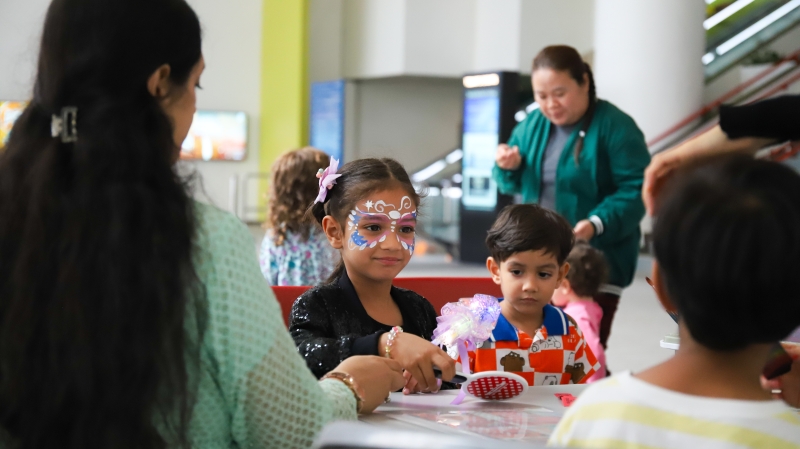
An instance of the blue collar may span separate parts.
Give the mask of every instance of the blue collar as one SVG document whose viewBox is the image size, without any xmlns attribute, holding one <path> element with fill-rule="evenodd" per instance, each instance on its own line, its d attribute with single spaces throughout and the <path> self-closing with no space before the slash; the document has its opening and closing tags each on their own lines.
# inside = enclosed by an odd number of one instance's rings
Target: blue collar
<svg viewBox="0 0 800 449">
<path fill-rule="evenodd" d="M 569 324 L 567 316 L 560 308 L 547 304 L 543 309 L 543 326 L 547 331 L 548 336 L 553 335 L 568 335 Z M 492 341 L 518 341 L 518 337 L 516 329 L 501 313 L 498 318 L 495 328 L 492 333 Z"/>
</svg>

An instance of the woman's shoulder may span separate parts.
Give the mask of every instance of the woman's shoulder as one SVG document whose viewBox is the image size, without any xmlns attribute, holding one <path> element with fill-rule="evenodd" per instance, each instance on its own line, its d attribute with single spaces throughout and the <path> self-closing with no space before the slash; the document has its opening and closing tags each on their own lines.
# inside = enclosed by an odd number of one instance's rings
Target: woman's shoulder
<svg viewBox="0 0 800 449">
<path fill-rule="evenodd" d="M 212 205 L 196 201 L 194 203 L 195 214 L 197 221 L 199 235 L 210 238 L 222 235 L 240 235 L 247 232 L 246 226 L 236 217 L 232 214 Z"/>
<path fill-rule="evenodd" d="M 627 126 L 638 128 L 633 118 L 612 103 L 606 100 L 598 100 L 596 107 L 595 117 L 601 121 L 606 123 L 613 124 L 614 127 Z"/>
</svg>

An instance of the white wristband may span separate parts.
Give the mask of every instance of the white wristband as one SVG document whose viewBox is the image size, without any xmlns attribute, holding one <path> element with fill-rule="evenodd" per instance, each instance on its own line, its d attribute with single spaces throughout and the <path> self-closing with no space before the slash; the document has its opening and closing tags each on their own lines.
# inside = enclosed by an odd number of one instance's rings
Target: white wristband
<svg viewBox="0 0 800 449">
<path fill-rule="evenodd" d="M 604 230 L 604 226 L 602 221 L 598 216 L 594 215 L 589 217 L 589 221 L 594 225 L 596 232 L 596 236 L 599 236 L 603 234 Z"/>
</svg>

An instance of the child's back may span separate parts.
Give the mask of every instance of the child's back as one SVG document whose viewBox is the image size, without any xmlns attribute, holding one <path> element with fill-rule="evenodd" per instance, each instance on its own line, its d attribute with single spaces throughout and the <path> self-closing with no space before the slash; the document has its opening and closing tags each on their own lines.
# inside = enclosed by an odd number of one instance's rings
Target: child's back
<svg viewBox="0 0 800 449">
<path fill-rule="evenodd" d="M 340 258 L 339 253 L 330 246 L 325 235 L 317 224 L 307 218 L 305 212 L 318 194 L 317 171 L 328 164 L 328 156 L 320 150 L 308 147 L 284 153 L 276 160 L 271 169 L 268 221 L 265 225 L 267 231 L 262 242 L 259 258 L 262 272 L 270 285 L 315 285 L 322 282 L 330 275 Z"/>
<path fill-rule="evenodd" d="M 550 444 L 585 447 L 712 448 L 800 448 L 800 415 L 762 389 L 759 378 L 772 346 L 800 323 L 800 275 L 800 176 L 784 166 L 740 156 L 713 161 L 687 171 L 672 184 L 656 218 L 653 237 L 656 257 L 652 275 L 658 296 L 668 310 L 678 312 L 681 344 L 674 358 L 638 374 L 621 373 L 588 388 L 572 406 L 551 437 Z"/>
</svg>

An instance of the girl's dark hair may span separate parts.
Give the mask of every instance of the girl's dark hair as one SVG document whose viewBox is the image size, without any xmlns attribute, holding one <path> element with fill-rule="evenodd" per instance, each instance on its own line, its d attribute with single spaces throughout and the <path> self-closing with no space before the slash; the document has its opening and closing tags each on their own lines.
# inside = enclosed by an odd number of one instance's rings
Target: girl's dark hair
<svg viewBox="0 0 800 449">
<path fill-rule="evenodd" d="M 593 247 L 587 242 L 583 240 L 578 240 L 566 260 L 570 265 L 570 269 L 566 276 L 571 288 L 578 296 L 585 297 L 592 297 L 596 295 L 601 287 L 606 281 L 608 274 L 608 267 L 606 259 L 601 251 Z"/>
<path fill-rule="evenodd" d="M 180 92 L 201 57 L 201 32 L 197 16 L 184 0 L 53 0 L 46 14 L 33 98 L 11 131 L 6 151 L 0 157 L 0 427 L 20 448 L 158 448 L 188 445 L 187 429 L 193 404 L 187 364 L 199 363 L 197 346 L 204 326 L 204 293 L 193 268 L 195 225 L 193 201 L 172 165 L 178 153 L 170 120 L 147 88 L 147 79 L 159 66 L 169 63 L 174 90 Z M 66 107 L 77 107 L 77 142 L 67 143 L 51 136 L 51 117 Z"/>
<path fill-rule="evenodd" d="M 493 258 L 498 264 L 506 260 L 514 254 L 519 252 L 544 250 L 548 253 L 554 255 L 560 266 L 564 263 L 574 244 L 574 235 L 573 228 L 564 217 L 553 211 L 535 204 L 518 204 L 505 207 L 500 213 L 487 234 L 486 244 Z"/>
<path fill-rule="evenodd" d="M 276 245 L 281 246 L 285 240 L 287 232 L 299 233 L 304 241 L 308 238 L 311 228 L 317 225 L 305 214 L 305 209 L 317 197 L 319 189 L 318 180 L 315 176 L 318 170 L 327 166 L 329 158 L 327 154 L 320 150 L 312 147 L 305 147 L 282 154 L 272 165 L 268 198 L 269 206 L 269 214 L 265 227 L 273 232 L 273 238 Z"/>
<path fill-rule="evenodd" d="M 415 205 L 419 206 L 421 197 L 416 191 L 404 167 L 394 159 L 388 158 L 365 158 L 346 163 L 338 172 L 342 176 L 336 179 L 336 184 L 328 192 L 324 202 L 314 204 L 309 208 L 309 212 L 320 225 L 326 215 L 330 215 L 340 223 L 344 224 L 346 217 L 357 203 L 371 193 L 399 187 L 404 188 Z M 339 278 L 345 271 L 344 263 L 340 260 L 333 272 L 326 282 L 330 283 Z"/>
<path fill-rule="evenodd" d="M 713 159 L 682 171 L 665 189 L 653 233 L 655 255 L 664 277 L 669 295 L 694 340 L 711 349 L 720 351 L 738 350 L 755 343 L 772 343 L 785 337 L 800 324 L 800 194 L 800 175 L 786 166 L 745 156 L 732 156 Z"/>
<path fill-rule="evenodd" d="M 533 72 L 541 68 L 547 68 L 557 71 L 566 71 L 580 86 L 585 83 L 584 77 L 588 77 L 589 87 L 589 106 L 584 116 L 574 149 L 574 157 L 576 164 L 579 164 L 579 157 L 582 150 L 586 133 L 591 124 L 597 103 L 596 86 L 591 68 L 588 63 L 584 62 L 577 50 L 572 47 L 563 45 L 545 47 L 533 60 L 532 68 Z"/>
</svg>

